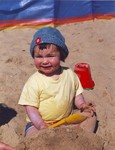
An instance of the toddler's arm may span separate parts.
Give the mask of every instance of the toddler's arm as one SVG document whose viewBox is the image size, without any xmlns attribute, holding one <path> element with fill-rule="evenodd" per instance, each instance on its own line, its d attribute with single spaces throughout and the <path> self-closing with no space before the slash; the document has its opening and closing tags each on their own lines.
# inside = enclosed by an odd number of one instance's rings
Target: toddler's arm
<svg viewBox="0 0 115 150">
<path fill-rule="evenodd" d="M 25 106 L 26 111 L 28 116 L 33 124 L 38 130 L 41 129 L 46 128 L 46 125 L 41 116 L 37 108 L 32 106 Z"/>
<path fill-rule="evenodd" d="M 87 103 L 87 101 L 86 103 L 82 94 L 79 94 L 79 95 L 75 97 L 75 104 L 78 109 L 82 111 L 81 112 L 85 111 L 89 112 L 93 111 L 94 113 L 96 111 L 94 105 L 90 102 Z"/>
<path fill-rule="evenodd" d="M 81 109 L 82 104 L 86 103 L 85 102 L 84 98 L 82 94 L 79 94 L 79 95 L 75 97 L 75 102 L 74 102 L 76 107 L 79 109 Z"/>
</svg>

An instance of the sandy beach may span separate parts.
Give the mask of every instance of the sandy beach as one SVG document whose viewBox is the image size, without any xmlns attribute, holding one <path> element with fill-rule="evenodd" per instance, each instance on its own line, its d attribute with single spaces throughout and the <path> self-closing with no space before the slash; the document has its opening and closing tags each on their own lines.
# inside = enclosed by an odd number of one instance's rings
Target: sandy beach
<svg viewBox="0 0 115 150">
<path fill-rule="evenodd" d="M 96 107 L 98 122 L 98 126 L 97 131 L 94 138 L 98 142 L 100 138 L 104 141 L 104 150 L 115 150 L 115 91 L 114 93 L 115 85 L 115 18 L 110 20 L 101 20 L 87 21 L 83 22 L 64 25 L 57 27 L 65 37 L 68 47 L 70 52 L 68 57 L 63 65 L 71 67 L 74 71 L 75 64 L 83 62 L 90 64 L 92 78 L 95 83 L 95 86 L 93 90 L 84 90 L 83 94 L 87 102 L 88 101 L 92 101 L 95 103 Z M 29 76 L 36 71 L 32 57 L 30 55 L 29 49 L 33 34 L 35 33 L 36 29 L 30 28 L 25 29 L 3 30 L 0 31 L 0 80 L 0 141 L 4 142 L 14 147 L 19 147 L 24 139 L 24 131 L 26 123 L 25 118 L 25 113 L 24 108 L 18 105 L 18 101 L 23 87 Z M 60 128 L 53 131 L 66 137 L 65 129 Z M 86 133 L 86 137 L 88 137 L 88 140 L 91 140 L 94 135 Z M 65 137 L 63 141 L 67 145 L 70 137 L 67 137 L 67 142 Z M 43 131 L 42 135 L 46 134 L 46 133 L 50 131 Z M 43 149 L 47 150 L 47 145 L 44 145 Z M 81 131 L 84 136 L 86 132 Z M 63 145 L 61 145 L 63 148 L 59 150 L 64 150 Z M 63 136 L 59 137 L 61 141 Z M 86 150 L 85 144 L 83 149 Z M 60 148 L 53 147 L 57 150 Z M 45 138 L 40 138 L 41 141 Z M 89 150 L 90 150 L 90 142 L 89 143 Z M 71 131 L 72 127 L 69 127 Z M 74 150 L 74 146 L 73 148 L 70 150 Z M 34 138 L 38 139 L 37 136 Z M 53 135 L 49 133 L 50 136 Z M 81 137 L 81 141 L 83 140 Z"/>
</svg>

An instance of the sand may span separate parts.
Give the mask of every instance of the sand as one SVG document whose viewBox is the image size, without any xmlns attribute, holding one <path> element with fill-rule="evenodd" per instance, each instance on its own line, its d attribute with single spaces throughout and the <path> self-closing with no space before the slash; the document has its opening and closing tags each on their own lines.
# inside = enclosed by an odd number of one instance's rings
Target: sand
<svg viewBox="0 0 115 150">
<path fill-rule="evenodd" d="M 22 149 L 35 149 L 40 146 L 39 144 L 41 143 L 41 149 L 51 150 L 52 148 L 58 150 L 61 146 L 61 150 L 67 149 L 67 147 L 72 150 L 76 149 L 76 145 L 82 143 L 83 146 L 84 147 L 77 147 L 78 149 L 82 150 L 92 149 L 92 142 L 95 150 L 96 148 L 95 143 L 100 141 L 99 147 L 97 149 L 111 150 L 115 150 L 115 91 L 114 93 L 115 85 L 115 18 L 110 20 L 101 20 L 87 21 L 80 23 L 76 23 L 72 24 L 64 25 L 57 27 L 62 33 L 65 37 L 70 53 L 66 61 L 63 65 L 68 66 L 74 69 L 75 64 L 83 62 L 87 63 L 90 65 L 92 77 L 95 83 L 95 86 L 93 90 L 84 90 L 84 96 L 87 101 L 92 101 L 95 103 L 96 107 L 98 122 L 98 126 L 96 134 L 88 133 L 85 131 L 81 131 L 81 129 L 74 129 L 74 127 L 59 128 L 51 131 L 47 130 L 41 131 L 36 136 L 29 139 L 24 139 L 24 129 L 26 124 L 25 119 L 25 113 L 24 108 L 18 105 L 18 101 L 24 84 L 30 75 L 36 71 L 34 64 L 29 52 L 29 48 L 31 41 L 32 37 L 36 30 L 31 28 L 11 30 L 1 30 L 0 33 L 0 84 L 0 141 L 4 142 L 11 145 L 17 149 L 21 149 L 20 146 L 22 146 Z M 49 136 L 49 143 L 44 141 L 46 135 Z M 53 136 L 57 142 L 52 142 L 52 133 L 53 131 Z M 67 133 L 68 129 L 76 132 L 71 132 L 71 135 Z M 79 139 L 71 138 L 78 134 Z M 59 142 L 57 139 L 54 135 L 58 136 Z M 35 140 L 37 141 L 32 144 L 31 142 Z M 72 143 L 74 143 L 73 147 L 71 147 Z M 90 144 L 83 144 L 85 142 Z M 84 140 L 86 137 L 87 141 Z M 26 145 L 26 148 L 24 146 L 22 145 Z M 66 147 L 63 146 L 66 145 Z"/>
</svg>

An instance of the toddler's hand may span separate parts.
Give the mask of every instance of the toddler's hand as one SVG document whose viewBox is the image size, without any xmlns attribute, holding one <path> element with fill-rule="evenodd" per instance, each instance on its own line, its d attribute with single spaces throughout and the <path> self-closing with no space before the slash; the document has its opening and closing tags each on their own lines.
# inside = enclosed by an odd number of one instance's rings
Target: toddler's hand
<svg viewBox="0 0 115 150">
<path fill-rule="evenodd" d="M 39 129 L 43 129 L 47 128 L 46 122 L 45 124 L 44 122 L 39 125 Z"/>
<path fill-rule="evenodd" d="M 86 112 L 90 114 L 90 116 L 93 116 L 96 112 L 95 105 L 90 102 L 89 103 L 85 103 L 81 104 L 80 108 L 81 112 Z"/>
</svg>

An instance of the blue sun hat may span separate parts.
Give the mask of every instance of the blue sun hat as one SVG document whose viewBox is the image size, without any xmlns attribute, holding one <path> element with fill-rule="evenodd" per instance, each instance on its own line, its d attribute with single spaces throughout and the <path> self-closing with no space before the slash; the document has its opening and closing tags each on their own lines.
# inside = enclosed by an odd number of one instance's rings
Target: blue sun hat
<svg viewBox="0 0 115 150">
<path fill-rule="evenodd" d="M 61 33 L 55 28 L 50 27 L 46 27 L 44 28 L 43 28 L 39 30 L 34 34 L 33 39 L 31 43 L 30 50 L 31 56 L 34 57 L 34 47 L 37 45 L 44 43 L 48 43 L 56 45 L 62 48 L 63 51 L 65 56 L 64 57 L 66 58 L 68 56 L 69 52 L 67 47 L 65 43 L 65 39 Z"/>
</svg>

